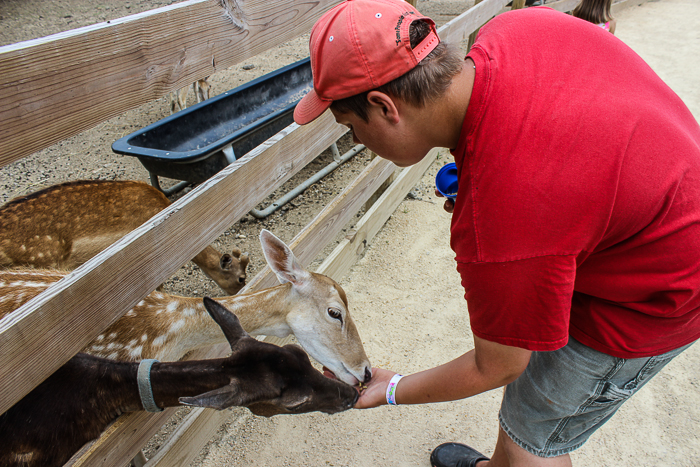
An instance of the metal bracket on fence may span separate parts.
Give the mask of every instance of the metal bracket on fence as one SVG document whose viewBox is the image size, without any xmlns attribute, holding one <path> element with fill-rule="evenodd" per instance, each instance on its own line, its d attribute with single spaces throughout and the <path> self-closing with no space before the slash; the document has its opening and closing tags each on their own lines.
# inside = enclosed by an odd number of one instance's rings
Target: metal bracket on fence
<svg viewBox="0 0 700 467">
<path fill-rule="evenodd" d="M 263 219 L 267 217 L 285 204 L 293 199 L 300 194 L 310 186 L 320 180 L 345 162 L 349 160 L 366 147 L 361 144 L 356 146 L 341 156 L 335 142 L 330 148 L 334 156 L 334 161 L 330 163 L 325 167 L 289 192 L 275 201 L 263 210 L 252 209 L 249 213 L 257 219 Z"/>
<path fill-rule="evenodd" d="M 229 165 L 233 163 L 236 159 L 233 149 L 231 144 L 229 144 L 221 149 L 221 150 L 224 154 L 227 161 Z"/>
</svg>

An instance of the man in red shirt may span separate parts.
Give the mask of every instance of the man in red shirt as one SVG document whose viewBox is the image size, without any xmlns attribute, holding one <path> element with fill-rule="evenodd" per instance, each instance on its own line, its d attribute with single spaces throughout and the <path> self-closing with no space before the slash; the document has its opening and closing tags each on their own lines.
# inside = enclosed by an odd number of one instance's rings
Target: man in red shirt
<svg viewBox="0 0 700 467">
<path fill-rule="evenodd" d="M 432 21 L 401 0 L 347 0 L 326 13 L 313 28 L 310 43 L 314 88 L 295 109 L 296 123 L 307 124 L 329 108 L 338 122 L 351 127 L 354 140 L 402 167 L 419 162 L 434 146 L 451 148 L 459 173 L 458 199 L 444 203 L 452 214 L 451 241 L 465 293 L 476 348 L 449 363 L 404 377 L 388 370 L 376 369 L 356 408 L 456 400 L 506 385 L 499 417 L 500 435 L 491 460 L 463 444 L 445 443 L 430 455 L 433 466 L 571 466 L 568 453 L 580 447 L 623 403 L 677 355 L 700 337 L 700 128 L 686 106 L 635 53 L 615 37 L 592 24 L 544 7 L 502 13 L 484 26 L 465 60 L 457 50 L 439 41 Z"/>
</svg>

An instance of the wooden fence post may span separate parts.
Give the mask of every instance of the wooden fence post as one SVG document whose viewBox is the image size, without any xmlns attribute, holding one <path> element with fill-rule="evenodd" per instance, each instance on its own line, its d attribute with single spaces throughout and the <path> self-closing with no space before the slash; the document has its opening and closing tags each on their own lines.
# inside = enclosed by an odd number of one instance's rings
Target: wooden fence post
<svg viewBox="0 0 700 467">
<path fill-rule="evenodd" d="M 474 43 L 480 29 L 480 28 L 470 34 L 469 37 L 468 45 L 467 50 L 471 49 L 471 48 Z M 474 6 L 478 5 L 482 0 L 475 0 Z"/>
</svg>

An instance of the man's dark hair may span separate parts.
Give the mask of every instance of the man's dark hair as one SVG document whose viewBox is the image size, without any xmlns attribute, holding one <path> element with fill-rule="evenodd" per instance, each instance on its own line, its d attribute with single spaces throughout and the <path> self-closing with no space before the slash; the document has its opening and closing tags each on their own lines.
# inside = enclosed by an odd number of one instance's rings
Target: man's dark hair
<svg viewBox="0 0 700 467">
<path fill-rule="evenodd" d="M 448 89 L 453 77 L 461 71 L 463 64 L 463 55 L 459 49 L 442 42 L 410 71 L 388 83 L 374 89 L 383 92 L 418 107 L 423 107 L 426 103 L 439 97 Z M 332 102 L 331 108 L 340 113 L 352 112 L 367 122 L 369 118 L 367 95 L 369 90 L 347 98 Z M 430 25 L 421 19 L 412 23 L 409 30 L 411 47 L 415 48 L 430 33 Z"/>
</svg>

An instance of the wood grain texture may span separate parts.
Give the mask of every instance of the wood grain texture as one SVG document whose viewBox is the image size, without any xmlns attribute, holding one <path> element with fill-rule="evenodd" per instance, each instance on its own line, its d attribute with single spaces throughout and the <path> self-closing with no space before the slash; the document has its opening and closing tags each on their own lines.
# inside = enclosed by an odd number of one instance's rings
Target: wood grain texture
<svg viewBox="0 0 700 467">
<path fill-rule="evenodd" d="M 290 245 L 295 255 L 302 265 L 307 265 L 317 256 L 321 249 L 333 239 L 347 222 L 359 211 L 362 206 L 374 193 L 394 172 L 396 167 L 393 163 L 377 157 L 337 196 L 293 239 Z M 277 277 L 266 267 L 268 271 L 256 278 L 251 285 L 257 289 L 269 287 L 277 284 Z"/>
<path fill-rule="evenodd" d="M 464 40 L 468 39 L 470 35 L 493 17 L 506 10 L 504 8 L 509 0 L 485 0 L 450 21 L 437 30 L 442 41 L 458 44 Z"/>
<path fill-rule="evenodd" d="M 111 21 L 81 28 L 38 39 L 0 47 L 0 167 L 90 128 L 108 119 L 226 68 L 309 31 L 315 20 L 340 0 L 190 0 L 169 6 Z"/>
<path fill-rule="evenodd" d="M 392 184 L 366 213 L 347 236 L 324 261 L 318 269 L 339 282 L 349 269 L 362 255 L 367 246 L 393 213 L 409 191 L 417 184 L 430 166 L 435 162 L 437 154 L 441 151 L 448 151 L 445 149 L 435 148 L 419 163 L 403 170 Z"/>
</svg>

